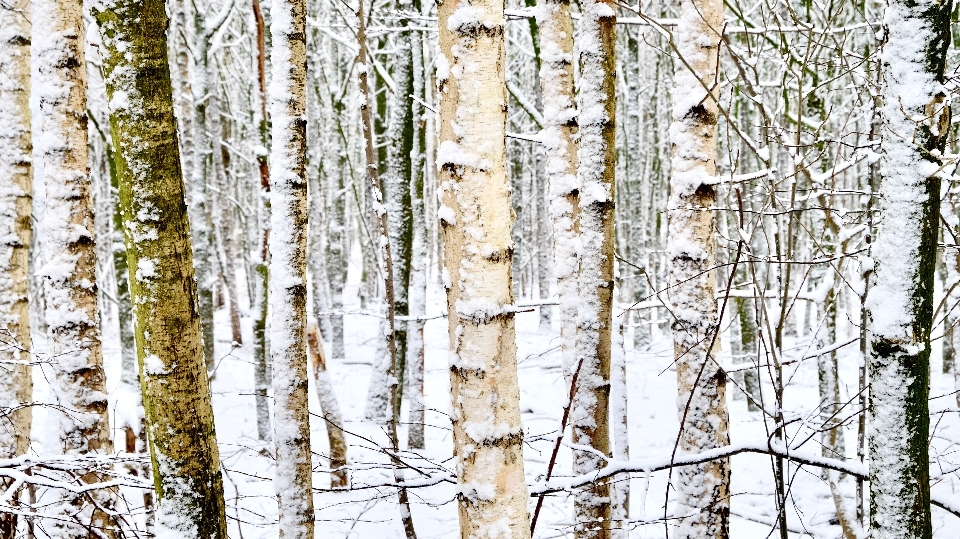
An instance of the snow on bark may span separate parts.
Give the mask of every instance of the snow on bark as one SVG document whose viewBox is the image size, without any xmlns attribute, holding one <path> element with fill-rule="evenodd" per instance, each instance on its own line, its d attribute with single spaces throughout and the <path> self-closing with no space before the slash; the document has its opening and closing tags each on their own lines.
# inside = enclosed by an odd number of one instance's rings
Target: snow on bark
<svg viewBox="0 0 960 539">
<path fill-rule="evenodd" d="M 932 325 L 934 273 L 939 225 L 941 153 L 945 145 L 950 122 L 950 111 L 943 82 L 946 51 L 949 41 L 951 2 L 890 0 L 883 19 L 885 40 L 881 54 L 882 83 L 882 138 L 880 166 L 881 177 L 882 217 L 872 255 L 877 262 L 876 281 L 867 299 L 872 336 L 869 362 L 871 386 L 870 392 L 871 432 L 884 434 L 870 437 L 871 534 L 877 539 L 931 538 L 928 440 L 929 418 L 928 413 L 930 334 Z"/>
<path fill-rule="evenodd" d="M 306 317 L 307 188 L 305 162 L 306 158 L 306 2 L 302 0 L 274 0 L 271 12 L 272 56 L 272 78 L 269 90 L 272 122 L 271 181 L 271 226 L 269 280 L 270 328 L 270 349 L 273 365 L 273 422 L 277 464 L 274 484 L 280 507 L 280 537 L 295 539 L 311 539 L 314 535 L 314 522 L 308 400 Z"/>
<path fill-rule="evenodd" d="M 326 361 L 316 325 L 311 324 L 308 333 L 308 345 L 316 391 L 328 435 L 331 476 L 331 488 L 349 488 L 348 472 L 342 468 L 347 465 L 347 446 L 343 429 L 344 421 L 332 382 L 327 371 Z"/>
<path fill-rule="evenodd" d="M 577 117 L 574 99 L 573 28 L 569 0 L 539 2 L 536 14 L 539 29 L 541 60 L 540 80 L 542 96 L 544 125 L 539 135 L 545 158 L 545 170 L 549 184 L 550 212 L 554 238 L 554 275 L 557 280 L 559 300 L 558 316 L 562 349 L 562 363 L 568 371 L 576 364 L 575 353 L 576 317 L 578 302 L 577 276 L 578 266 L 577 243 L 578 197 L 579 185 L 577 175 L 578 160 L 575 136 L 577 132 Z"/>
<path fill-rule="evenodd" d="M 438 89 L 440 100 L 440 123 L 437 159 L 440 183 L 441 225 L 443 229 L 449 329 L 452 413 L 462 539 L 494 537 L 530 538 L 522 453 L 522 427 L 520 421 L 511 272 L 513 252 L 511 229 L 514 219 L 506 170 L 505 133 L 506 92 L 505 88 L 504 5 L 502 0 L 447 1 L 439 5 Z"/>
<path fill-rule="evenodd" d="M 163 0 L 97 0 L 90 8 L 100 27 L 104 67 L 123 222 L 135 323 L 135 335 L 157 500 L 155 535 L 162 539 L 226 539 L 226 528 L 222 482 L 209 385 L 205 364 L 192 253 L 174 116 L 166 36 L 167 20 Z"/>
<path fill-rule="evenodd" d="M 11 412 L 0 423 L 0 458 L 10 458 L 24 454 L 30 444 L 32 408 L 18 406 L 32 400 L 32 370 L 30 366 L 16 363 L 29 361 L 31 346 L 28 301 L 29 293 L 29 248 L 31 244 L 32 160 L 30 94 L 30 0 L 18 0 L 0 9 L 0 112 L 0 185 L 0 268 L 0 339 L 4 344 L 0 352 L 0 405 Z M 0 518 L 0 537 L 14 537 L 18 520 L 15 514 L 2 514 Z M 0 487 L 10 487 L 12 480 L 0 481 Z"/>
<path fill-rule="evenodd" d="M 719 0 L 683 0 L 674 37 L 680 58 L 675 73 L 673 97 L 673 122 L 669 130 L 673 149 L 670 199 L 668 205 L 668 282 L 673 313 L 677 315 L 672 326 L 678 385 L 678 414 L 681 420 L 678 453 L 698 453 L 729 444 L 729 422 L 725 399 L 726 376 L 719 364 L 718 311 L 714 296 L 716 287 L 714 265 L 714 214 L 711 209 L 716 199 L 717 120 L 718 110 L 713 87 L 716 79 L 720 33 L 723 22 L 723 3 Z M 681 520 L 676 538 L 725 538 L 729 536 L 729 458 L 680 469 L 677 473 L 678 504 L 675 513 L 690 516 Z"/>
<path fill-rule="evenodd" d="M 578 35 L 580 86 L 578 105 L 579 116 L 578 185 L 578 293 L 576 327 L 576 358 L 582 365 L 570 416 L 573 443 L 590 447 L 603 454 L 610 456 L 609 407 L 614 254 L 614 183 L 616 152 L 615 143 L 615 27 L 616 15 L 612 5 L 600 0 L 584 2 Z M 574 506 L 577 537 L 604 537 L 608 534 L 611 514 L 609 482 L 604 480 L 576 494 Z M 595 451 L 574 450 L 573 472 L 579 474 L 602 468 L 604 461 Z"/>
<path fill-rule="evenodd" d="M 46 208 L 40 230 L 44 264 L 37 273 L 44 278 L 49 352 L 52 358 L 50 384 L 53 408 L 48 412 L 46 451 L 61 451 L 67 455 L 112 452 L 108 417 L 105 373 L 103 369 L 97 291 L 93 208 L 87 146 L 85 37 L 81 1 L 42 1 L 35 2 L 33 15 L 34 87 L 39 102 L 37 152 L 42 163 Z M 107 536 L 112 536 L 114 524 L 108 515 L 115 502 L 113 492 L 100 490 L 93 494 L 97 504 L 90 503 L 82 496 L 63 493 L 63 504 L 55 510 L 73 516 L 71 520 L 54 520 L 48 533 L 55 537 L 86 537 L 89 533 L 87 526 L 99 529 Z M 89 473 L 83 480 L 94 483 L 99 477 Z"/>
</svg>

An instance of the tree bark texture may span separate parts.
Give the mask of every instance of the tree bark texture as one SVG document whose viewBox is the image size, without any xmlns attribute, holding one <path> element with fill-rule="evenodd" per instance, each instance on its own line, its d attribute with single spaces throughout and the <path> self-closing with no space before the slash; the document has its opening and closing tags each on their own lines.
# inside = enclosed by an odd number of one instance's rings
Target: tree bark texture
<svg viewBox="0 0 960 539">
<path fill-rule="evenodd" d="M 179 156 L 166 39 L 167 19 L 163 0 L 114 0 L 94 3 L 92 9 L 103 36 L 105 72 L 118 179 L 135 321 L 135 335 L 157 501 L 156 534 L 192 539 L 227 539 L 222 480 L 203 347 L 189 227 Z"/>
<path fill-rule="evenodd" d="M 270 95 L 272 129 L 271 174 L 271 225 L 269 274 L 270 334 L 270 354 L 272 359 L 273 413 L 274 441 L 277 453 L 277 469 L 274 484 L 280 507 L 280 537 L 292 539 L 313 539 L 314 521 L 308 399 L 306 316 L 307 287 L 306 276 L 307 221 L 306 132 L 306 0 L 274 0 L 271 12 L 272 56 L 272 81 Z"/>
<path fill-rule="evenodd" d="M 0 9 L 0 112 L 0 185 L 0 236 L 6 239 L 0 243 L 0 340 L 3 344 L 0 354 L 0 403 L 29 403 L 32 399 L 32 368 L 27 364 L 31 359 L 31 347 L 29 309 L 29 264 L 32 229 L 31 223 L 33 182 L 32 173 L 31 113 L 29 105 L 31 81 L 31 5 L 29 0 L 17 0 Z M 25 454 L 30 444 L 32 413 L 31 406 L 12 407 L 0 423 L 0 458 L 11 458 Z M 16 532 L 17 514 L 0 513 L 0 539 L 13 539 Z M 2 488 L 10 488 L 13 479 L 4 479 L 0 484 Z"/>
<path fill-rule="evenodd" d="M 439 30 L 437 75 L 440 104 L 440 122 L 437 164 L 440 171 L 440 215 L 444 242 L 444 283 L 446 287 L 450 343 L 450 369 L 461 538 L 465 539 L 501 535 L 522 539 L 530 536 L 522 453 L 522 427 L 520 422 L 511 269 L 513 254 L 511 228 L 514 219 L 506 170 L 505 133 L 506 92 L 505 87 L 504 5 L 502 0 L 480 0 L 471 4 L 446 2 L 438 6 Z"/>
<path fill-rule="evenodd" d="M 673 150 L 670 200 L 668 204 L 669 235 L 667 245 L 669 294 L 675 316 L 672 326 L 678 385 L 678 414 L 681 418 L 679 453 L 695 453 L 729 444 L 729 421 L 725 398 L 726 376 L 719 363 L 720 346 L 714 264 L 714 214 L 711 209 L 716 200 L 717 119 L 716 80 L 720 34 L 723 23 L 723 3 L 719 0 L 682 0 L 675 38 L 679 59 L 674 80 L 673 117 L 670 133 Z M 720 459 L 706 464 L 681 468 L 677 473 L 678 504 L 674 512 L 681 518 L 676 538 L 729 538 L 729 459 Z"/>
<path fill-rule="evenodd" d="M 876 281 L 867 299 L 872 336 L 869 360 L 871 432 L 878 433 L 869 439 L 870 475 L 870 522 L 874 539 L 930 538 L 932 534 L 930 506 L 928 441 L 929 419 L 928 413 L 930 334 L 932 330 L 936 251 L 940 220 L 940 179 L 938 175 L 950 125 L 950 110 L 943 87 L 946 53 L 950 38 L 951 1 L 889 0 L 884 17 L 885 42 L 881 50 L 882 90 L 882 138 L 880 163 L 882 210 L 873 256 L 876 261 Z"/>
</svg>

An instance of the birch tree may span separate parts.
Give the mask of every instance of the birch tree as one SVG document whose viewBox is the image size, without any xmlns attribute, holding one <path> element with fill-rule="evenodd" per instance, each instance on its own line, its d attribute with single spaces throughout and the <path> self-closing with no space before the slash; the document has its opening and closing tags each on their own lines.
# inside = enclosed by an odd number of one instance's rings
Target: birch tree
<svg viewBox="0 0 960 539">
<path fill-rule="evenodd" d="M 716 199 L 717 163 L 717 119 L 719 114 L 714 85 L 718 67 L 718 50 L 723 19 L 723 3 L 719 0 L 683 0 L 674 38 L 679 59 L 674 80 L 673 115 L 670 136 L 673 146 L 671 194 L 668 206 L 669 233 L 668 242 L 670 300 L 675 318 L 672 327 L 677 376 L 680 425 L 679 453 L 695 453 L 729 444 L 729 429 L 725 395 L 726 377 L 718 362 L 720 348 L 714 265 L 714 214 L 712 208 Z M 729 536 L 729 459 L 718 460 L 677 470 L 678 503 L 675 512 L 681 519 L 676 537 L 721 539 Z"/>
<path fill-rule="evenodd" d="M 520 539 L 530 537 L 522 454 L 522 430 L 520 422 L 511 267 L 513 248 L 511 234 L 513 219 L 505 158 L 505 84 L 504 5 L 502 0 L 483 0 L 472 2 L 444 2 L 438 6 L 439 32 L 437 74 L 440 109 L 438 160 L 441 205 L 438 212 L 444 232 L 444 279 L 449 317 L 451 390 L 461 538 L 502 535 Z"/>
<path fill-rule="evenodd" d="M 105 71 L 118 180 L 134 312 L 136 343 L 157 501 L 156 530 L 157 536 L 227 539 L 221 474 L 203 346 L 192 253 L 176 133 L 166 39 L 167 17 L 161 0 L 112 0 L 93 3 L 92 10 L 103 36 Z"/>
<path fill-rule="evenodd" d="M 578 102 L 579 142 L 577 180 L 579 189 L 578 204 L 579 253 L 576 355 L 580 370 L 571 417 L 572 443 L 591 448 L 596 451 L 575 449 L 573 469 L 576 474 L 588 473 L 603 467 L 605 461 L 597 454 L 610 455 L 609 413 L 614 254 L 614 184 L 616 149 L 615 145 L 616 17 L 614 4 L 601 0 L 584 2 L 578 37 L 580 74 Z M 603 538 L 609 536 L 611 511 L 609 481 L 597 481 L 590 487 L 578 492 L 574 504 L 577 537 Z"/>
<path fill-rule="evenodd" d="M 103 367 L 96 278 L 97 257 L 95 248 L 93 208 L 88 159 L 85 40 L 81 1 L 58 2 L 41 0 L 34 5 L 32 40 L 39 84 L 36 88 L 39 103 L 38 128 L 44 135 L 38 139 L 38 154 L 42 163 L 46 207 L 41 228 L 44 265 L 38 272 L 44 279 L 49 353 L 52 357 L 50 382 L 55 409 L 49 411 L 47 449 L 73 455 L 113 452 L 107 410 L 106 377 Z M 112 537 L 114 525 L 109 515 L 114 503 L 112 491 L 98 490 L 89 499 L 81 495 L 63 493 L 65 503 L 56 510 L 67 518 L 53 522 L 51 534 L 57 537 L 87 537 L 99 533 Z M 82 478 L 87 482 L 98 481 L 97 474 L 89 473 Z"/>
<path fill-rule="evenodd" d="M 947 140 L 951 116 L 944 83 L 946 53 L 950 40 L 951 1 L 915 1 L 889 0 L 884 17 L 884 38 L 881 58 L 883 103 L 880 110 L 882 120 L 881 169 L 882 219 L 873 248 L 876 262 L 876 280 L 867 300 L 872 334 L 869 360 L 871 431 L 880 434 L 870 437 L 870 521 L 873 538 L 931 538 L 928 436 L 929 364 L 936 254 L 939 225 L 941 155 Z"/>
<path fill-rule="evenodd" d="M 0 245 L 0 340 L 4 343 L 0 353 L 0 402 L 12 409 L 0 422 L 0 460 L 25 454 L 28 448 L 31 434 L 32 408 L 24 405 L 32 400 L 32 374 L 29 365 L 31 345 L 29 311 L 29 249 L 32 238 L 32 160 L 30 96 L 30 81 L 31 5 L 29 0 L 18 0 L 0 8 L 0 110 L 5 111 L 0 116 L 0 237 L 7 238 Z M 15 537 L 18 519 L 15 513 L 0 514 L 0 539 L 11 539 Z M 13 479 L 4 479 L 0 485 L 7 489 L 13 485 Z"/>
<path fill-rule="evenodd" d="M 274 485 L 280 503 L 280 536 L 295 539 L 313 539 L 314 525 L 308 396 L 306 325 L 307 178 L 306 171 L 306 0 L 274 0 L 271 12 L 272 56 L 272 81 L 270 95 L 273 145 L 270 158 L 271 170 L 271 219 L 269 295 L 271 317 L 270 334 L 270 352 L 273 364 L 274 438 L 277 454 L 277 465 Z"/>
</svg>

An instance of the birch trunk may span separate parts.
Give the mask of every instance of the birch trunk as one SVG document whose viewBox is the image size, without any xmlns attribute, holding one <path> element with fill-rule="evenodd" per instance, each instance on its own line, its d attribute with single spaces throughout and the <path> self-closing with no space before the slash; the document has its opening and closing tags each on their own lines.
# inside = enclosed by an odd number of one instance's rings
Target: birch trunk
<svg viewBox="0 0 960 539">
<path fill-rule="evenodd" d="M 544 0 L 537 5 L 537 13 L 541 50 L 541 71 L 539 76 L 544 106 L 543 115 L 544 123 L 541 135 L 545 158 L 545 170 L 549 187 L 550 209 L 554 241 L 554 276 L 557 280 L 559 301 L 558 316 L 560 330 L 562 363 L 567 372 L 576 366 L 576 319 L 579 300 L 577 285 L 578 257 L 577 250 L 579 191 L 577 145 L 577 115 L 574 100 L 573 25 L 569 0 Z"/>
<path fill-rule="evenodd" d="M 413 103 L 409 96 L 413 94 L 412 49 L 411 31 L 403 31 L 397 35 L 394 50 L 393 78 L 396 88 L 391 105 L 386 137 L 389 141 L 385 169 L 381 177 L 389 223 L 388 228 L 393 271 L 394 308 L 397 316 L 409 316 L 408 290 L 410 285 L 413 232 L 413 220 L 410 181 L 412 171 L 411 154 L 414 142 Z M 393 330 L 396 349 L 393 365 L 383 362 L 374 367 L 380 370 L 393 367 L 397 386 L 383 382 L 388 376 L 382 372 L 372 375 L 368 392 L 368 402 L 381 404 L 367 407 L 367 419 L 389 418 L 390 391 L 402 387 L 407 355 L 407 323 L 402 323 Z M 409 0 L 398 2 L 398 8 L 409 10 Z M 399 21 L 401 27 L 409 26 L 410 20 L 405 18 Z"/>
<path fill-rule="evenodd" d="M 943 90 L 945 58 L 949 42 L 951 2 L 889 0 L 884 17 L 884 42 L 881 54 L 883 81 L 881 168 L 882 221 L 873 247 L 877 263 L 875 284 L 867 300 L 872 332 L 869 362 L 871 432 L 883 434 L 870 437 L 870 519 L 872 536 L 876 539 L 931 538 L 928 438 L 929 361 L 940 200 L 940 157 L 949 135 L 950 109 Z"/>
<path fill-rule="evenodd" d="M 344 423 L 334 388 L 328 375 L 325 356 L 316 325 L 311 325 L 308 331 L 308 345 L 316 392 L 328 435 L 330 468 L 331 472 L 331 488 L 349 488 L 349 480 L 347 470 L 343 469 L 347 464 L 347 448 L 343 428 Z"/>
<path fill-rule="evenodd" d="M 579 268 L 578 277 L 579 303 L 577 315 L 576 358 L 582 364 L 570 418 L 573 443 L 591 448 L 610 457 L 610 436 L 609 413 L 614 254 L 614 184 L 616 155 L 615 132 L 616 101 L 615 97 L 616 65 L 615 61 L 616 19 L 614 4 L 600 0 L 584 2 L 578 37 L 580 70 L 578 178 L 579 190 Z M 611 501 L 609 481 L 602 480 L 578 492 L 574 500 L 575 534 L 581 538 L 605 538 L 610 536 Z M 606 462 L 594 451 L 574 450 L 574 474 L 590 473 L 603 467 Z"/>
<path fill-rule="evenodd" d="M 92 9 L 104 40 L 104 64 L 119 185 L 135 321 L 135 335 L 157 498 L 156 534 L 161 537 L 227 539 L 222 483 L 209 386 L 205 365 L 189 230 L 179 158 L 165 32 L 167 25 L 164 2 L 157 0 L 113 0 L 95 3 Z"/>
<path fill-rule="evenodd" d="M 269 282 L 270 322 L 270 353 L 273 365 L 274 437 L 277 454 L 277 470 L 274 484 L 280 506 L 280 537 L 295 539 L 313 539 L 314 523 L 307 370 L 306 311 L 307 185 L 306 170 L 306 0 L 274 0 L 271 11 L 272 57 L 272 82 L 270 89 L 272 130 L 271 223 Z"/>
<path fill-rule="evenodd" d="M 253 323 L 255 400 L 257 420 L 258 439 L 265 441 L 271 439 L 271 431 L 268 392 L 271 383 L 268 359 L 268 346 L 266 326 L 268 313 L 269 279 L 268 280 L 270 215 L 270 204 L 269 200 L 270 180 L 267 153 L 270 127 L 267 106 L 266 67 L 266 43 L 264 19 L 259 0 L 252 0 L 252 8 L 256 30 L 256 43 L 257 47 L 256 60 L 258 76 L 259 131 L 261 147 L 257 155 L 260 184 L 257 209 L 258 228 L 260 243 L 257 247 L 259 256 L 255 266 L 256 274 L 255 297 L 251 303 L 255 313 Z"/>
<path fill-rule="evenodd" d="M 205 363 L 208 373 L 215 369 L 214 304 L 213 292 L 216 282 L 213 265 L 214 257 L 207 183 L 210 175 L 211 155 L 209 129 L 207 118 L 210 98 L 209 71 L 208 65 L 209 61 L 210 34 L 206 25 L 206 14 L 196 5 L 194 15 L 193 88 L 193 131 L 192 138 L 194 159 L 190 184 L 190 224 L 201 320 Z"/>
<path fill-rule="evenodd" d="M 714 264 L 714 214 L 711 209 L 716 200 L 717 121 L 718 109 L 714 94 L 721 27 L 723 23 L 723 3 L 719 0 L 682 0 L 675 38 L 680 59 L 674 79 L 673 122 L 669 130 L 673 147 L 671 195 L 668 207 L 669 232 L 667 252 L 670 260 L 668 282 L 675 319 L 672 326 L 678 385 L 678 414 L 681 418 L 679 453 L 697 453 L 729 444 L 729 422 L 725 396 L 726 377 L 718 362 L 720 348 Z M 677 470 L 678 503 L 675 512 L 681 519 L 676 538 L 729 538 L 729 458 Z"/>
<path fill-rule="evenodd" d="M 420 108 L 420 112 L 415 115 L 413 161 L 410 181 L 413 227 L 411 258 L 411 271 L 409 291 L 409 311 L 413 317 L 423 317 L 426 313 L 428 265 L 428 234 L 425 207 L 425 165 L 427 134 L 426 113 Z M 409 413 L 408 448 L 413 449 L 425 449 L 425 413 L 424 390 L 425 350 L 424 331 L 425 321 L 413 319 L 407 323 L 408 344 L 407 349 L 407 384 L 410 402 Z M 427 74 L 424 70 L 424 41 L 420 32 L 414 32 L 412 37 L 413 87 L 414 94 L 425 101 L 425 81 Z M 413 0 L 414 13 L 422 13 L 421 0 Z"/>
<path fill-rule="evenodd" d="M 444 283 L 447 289 L 454 444 L 457 467 L 460 531 L 462 539 L 500 535 L 521 539 L 530 537 L 527 495 L 522 456 L 522 427 L 520 421 L 511 272 L 513 249 L 510 230 L 514 219 L 506 170 L 505 131 L 507 97 L 505 89 L 504 5 L 502 0 L 479 0 L 471 4 L 447 2 L 438 5 L 439 33 L 437 74 L 440 103 L 440 122 L 437 164 L 440 171 L 440 216 L 444 238 Z"/>
<path fill-rule="evenodd" d="M 108 417 L 105 373 L 103 369 L 97 290 L 93 205 L 89 172 L 87 142 L 85 35 L 80 1 L 56 2 L 41 0 L 34 5 L 32 41 L 38 76 L 39 125 L 38 154 L 42 162 L 43 180 L 46 191 L 46 209 L 41 229 L 45 265 L 36 273 L 44 277 L 48 342 L 52 374 L 50 385 L 54 403 L 60 408 L 49 411 L 47 446 L 68 455 L 107 454 L 112 452 Z M 54 520 L 49 530 L 52 537 L 94 537 L 100 534 L 111 537 L 115 534 L 114 523 L 108 515 L 115 502 L 113 491 L 99 490 L 91 493 L 92 501 L 81 495 L 63 493 L 63 505 L 56 509 L 70 520 Z M 98 474 L 88 473 L 81 478 L 86 482 L 98 482 Z"/>
<path fill-rule="evenodd" d="M 0 403 L 26 403 L 32 400 L 32 368 L 23 362 L 29 361 L 31 348 L 29 310 L 29 264 L 32 229 L 31 223 L 33 182 L 32 176 L 31 112 L 29 108 L 31 55 L 30 0 L 18 0 L 0 9 L 0 110 L 5 111 L 0 116 L 0 226 L 0 237 L 7 238 L 0 246 L 0 324 L 3 340 L 11 344 L 0 349 Z M 0 424 L 0 460 L 25 454 L 30 443 L 32 407 L 14 407 Z M 12 513 L 0 514 L 0 539 L 14 539 L 18 517 Z M 12 479 L 4 479 L 0 485 L 5 490 L 12 485 Z"/>
</svg>

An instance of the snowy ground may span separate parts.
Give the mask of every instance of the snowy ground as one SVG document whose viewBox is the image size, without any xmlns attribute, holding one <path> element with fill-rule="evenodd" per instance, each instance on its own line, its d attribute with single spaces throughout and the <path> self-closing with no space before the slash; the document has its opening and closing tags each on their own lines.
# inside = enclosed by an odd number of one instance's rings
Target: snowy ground
<svg viewBox="0 0 960 539">
<path fill-rule="evenodd" d="M 345 319 L 347 359 L 328 364 L 350 437 L 351 482 L 356 491 L 318 492 L 315 500 L 318 537 L 371 538 L 403 538 L 394 491 L 377 485 L 388 484 L 392 476 L 374 464 L 388 461 L 376 446 L 388 444 L 384 430 L 362 420 L 371 360 L 375 351 L 376 319 L 354 314 Z M 227 311 L 217 312 L 216 351 L 220 362 L 213 380 L 213 402 L 224 473 L 227 512 L 232 538 L 276 537 L 276 505 L 271 479 L 274 472 L 269 446 L 257 440 L 253 390 L 252 339 L 250 319 L 244 318 L 244 346 L 235 349 L 231 344 Z M 537 312 L 517 314 L 518 361 L 525 443 L 525 468 L 530 483 L 544 472 L 568 391 L 560 372 L 557 330 L 539 332 Z M 668 335 L 658 334 L 646 350 L 627 350 L 631 459 L 670 456 L 678 428 L 674 373 L 670 368 L 672 349 Z M 447 321 L 435 318 L 426 324 L 426 356 L 427 448 L 416 463 L 427 468 L 452 470 L 452 446 L 448 418 Z M 731 536 L 745 539 L 770 537 L 775 516 L 770 457 L 746 454 L 733 457 Z M 791 501 L 788 516 L 791 537 L 840 538 L 840 527 L 832 523 L 835 507 L 818 469 L 790 467 Z M 667 472 L 633 475 L 630 481 L 630 538 L 665 537 L 664 512 Z M 960 429 L 953 394 L 931 401 L 931 409 L 952 408 L 952 412 L 931 416 L 937 428 L 931 447 L 942 465 L 932 465 L 931 476 L 945 476 L 934 484 L 935 493 L 952 496 L 960 506 L 956 468 Z M 445 482 L 411 491 L 415 523 L 420 539 L 458 537 L 458 527 L 453 485 Z M 787 418 L 815 418 L 818 403 L 815 359 L 795 364 L 785 371 Z M 547 497 L 536 534 L 538 538 L 572 537 L 572 499 L 565 495 Z M 758 413 L 748 413 L 745 401 L 734 399 L 731 390 L 728 394 L 733 443 L 766 438 L 769 427 Z M 330 475 L 324 472 L 327 441 L 324 422 L 316 417 L 312 423 L 316 489 L 327 489 Z M 840 360 L 844 400 L 856 393 L 857 348 L 855 343 L 842 349 Z M 934 507 L 934 535 L 939 538 L 960 537 L 960 523 L 951 515 Z M 934 351 L 932 396 L 951 394 L 954 383 L 941 373 L 938 345 Z M 105 351 L 110 381 L 115 387 L 120 375 L 115 335 L 107 335 Z M 789 430 L 795 441 L 812 436 L 802 451 L 819 454 L 818 439 L 800 420 Z M 443 289 L 435 283 L 429 288 L 428 313 L 439 313 L 444 303 Z M 351 268 L 346 308 L 358 307 L 356 267 Z M 848 457 L 855 458 L 856 425 L 852 423 L 845 433 Z M 570 450 L 562 447 L 555 478 L 569 472 Z M 796 358 L 814 347 L 801 338 L 787 344 Z M 44 412 L 40 408 L 36 415 L 37 451 L 43 438 Z M 45 398 L 46 384 L 38 368 L 36 382 L 38 400 Z M 311 412 L 320 411 L 311 382 Z M 845 488 L 853 495 L 853 481 L 845 481 Z M 400 428 L 400 440 L 406 441 L 406 427 Z M 672 514 L 673 495 L 665 513 Z M 407 470 L 408 479 L 420 475 Z M 114 406 L 110 413 L 125 413 Z"/>
</svg>

